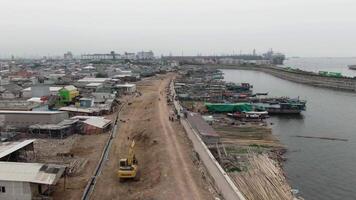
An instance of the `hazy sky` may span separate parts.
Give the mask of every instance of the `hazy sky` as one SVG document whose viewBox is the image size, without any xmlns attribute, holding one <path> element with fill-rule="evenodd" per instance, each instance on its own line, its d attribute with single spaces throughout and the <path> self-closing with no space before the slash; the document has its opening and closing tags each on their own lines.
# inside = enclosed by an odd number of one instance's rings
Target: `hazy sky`
<svg viewBox="0 0 356 200">
<path fill-rule="evenodd" d="M 258 54 L 270 48 L 286 53 L 289 56 L 356 56 L 356 0 L 0 0 L 0 56 L 13 54 L 18 56 L 43 55 L 60 55 L 69 50 L 76 54 L 97 52 L 101 53 L 113 50 L 119 53 L 126 51 L 152 50 L 158 55 L 171 53 L 180 55 L 214 54 L 240 52 L 249 53 L 256 47 Z"/>
</svg>

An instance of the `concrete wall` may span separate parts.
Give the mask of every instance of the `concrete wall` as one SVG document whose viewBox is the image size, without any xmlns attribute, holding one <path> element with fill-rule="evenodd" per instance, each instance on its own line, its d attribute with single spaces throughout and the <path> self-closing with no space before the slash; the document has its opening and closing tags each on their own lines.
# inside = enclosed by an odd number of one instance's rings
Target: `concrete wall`
<svg viewBox="0 0 356 200">
<path fill-rule="evenodd" d="M 50 94 L 50 90 L 48 85 L 35 85 L 31 87 L 31 89 L 32 97 L 36 97 L 49 96 Z"/>
<path fill-rule="evenodd" d="M 185 119 L 181 117 L 181 122 L 189 138 L 192 142 L 195 152 L 197 152 L 201 161 L 202 161 L 208 172 L 214 181 L 215 185 L 219 190 L 220 194 L 224 197 L 225 200 L 246 200 L 242 194 L 230 178 L 211 153 L 210 151 L 202 140 L 199 135 L 189 123 Z M 179 115 L 180 113 L 181 107 L 177 101 L 174 101 L 174 105 Z M 172 95 L 175 95 L 174 88 L 173 84 L 170 85 L 171 89 Z"/>
<path fill-rule="evenodd" d="M 205 144 L 194 130 L 186 120 L 182 119 L 181 122 L 186 131 L 188 136 L 192 142 L 194 149 L 199 155 L 200 160 L 203 162 L 206 168 L 210 175 L 213 179 L 217 188 L 225 200 L 245 200 L 242 194 L 235 185 L 228 175 L 213 156 L 210 151 Z"/>
<path fill-rule="evenodd" d="M 17 200 L 15 199 L 22 200 L 30 200 L 32 199 L 32 195 L 30 183 L 22 182 L 16 182 L 4 181 L 0 181 L 0 190 L 2 186 L 5 187 L 5 193 L 3 193 L 0 191 L 0 199 L 3 200 Z"/>
</svg>

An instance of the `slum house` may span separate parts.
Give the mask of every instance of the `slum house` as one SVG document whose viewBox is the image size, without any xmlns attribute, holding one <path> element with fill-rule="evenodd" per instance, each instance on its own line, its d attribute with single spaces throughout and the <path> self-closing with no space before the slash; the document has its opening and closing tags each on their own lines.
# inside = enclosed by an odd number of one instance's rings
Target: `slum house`
<svg viewBox="0 0 356 200">
<path fill-rule="evenodd" d="M 53 87 L 46 85 L 38 85 L 30 87 L 29 87 L 22 90 L 22 97 L 25 98 L 38 97 L 47 96 L 51 96 L 49 95 L 55 96 L 59 95 L 59 90 L 63 88 L 64 87 L 59 87 L 53 86 Z"/>
<path fill-rule="evenodd" d="M 103 87 L 103 83 L 98 83 L 92 82 L 94 83 L 89 83 L 84 86 L 84 90 L 85 89 L 87 93 L 91 93 L 96 91 L 100 88 Z"/>
<path fill-rule="evenodd" d="M 187 112 L 186 115 L 188 121 L 191 125 L 199 134 L 203 141 L 208 145 L 214 145 L 218 143 L 220 139 L 220 136 L 215 131 L 202 117 L 199 113 Z"/>
<path fill-rule="evenodd" d="M 37 124 L 55 124 L 60 122 L 64 120 L 64 119 L 68 119 L 68 114 L 67 112 L 57 111 L 18 111 L 0 110 L 0 127 L 12 126 L 17 128 L 18 129 L 27 129 L 29 126 Z"/>
<path fill-rule="evenodd" d="M 106 102 L 104 101 L 111 99 L 115 99 L 116 95 L 108 92 L 94 92 L 96 93 L 92 93 L 91 96 L 94 97 L 94 103 L 97 103 L 102 104 Z"/>
<path fill-rule="evenodd" d="M 102 83 L 107 82 L 111 80 L 111 78 L 90 78 L 86 77 L 88 78 L 84 78 L 77 81 L 79 83 L 87 83 L 85 84 L 94 83 Z"/>
<path fill-rule="evenodd" d="M 1 142 L 0 145 L 0 161 L 24 162 L 31 160 L 34 158 L 34 148 L 33 144 L 35 140 L 31 139 L 33 140 L 28 140 L 12 142 Z"/>
<path fill-rule="evenodd" d="M 32 163 L 10 162 L 0 162 L 0 199 L 5 200 L 10 200 L 19 199 L 23 200 L 42 199 L 49 199 L 55 188 L 54 186 L 56 185 L 64 173 L 65 171 L 65 166 L 60 165 L 48 164 Z"/>
<path fill-rule="evenodd" d="M 79 133 L 81 129 L 80 127 L 79 120 L 66 119 L 57 124 L 37 124 L 29 126 L 29 133 L 33 135 L 31 136 L 37 137 L 46 136 L 44 137 L 54 138 L 58 138 L 62 139 L 70 135 L 72 135 L 76 133 Z"/>
<path fill-rule="evenodd" d="M 12 99 L 21 98 L 22 96 L 22 92 L 21 94 L 22 87 L 19 86 L 15 84 L 7 84 L 5 85 L 1 85 L 0 88 L 0 97 L 3 99 Z"/>
<path fill-rule="evenodd" d="M 114 75 L 113 78 L 116 79 L 117 79 L 123 82 L 135 82 L 140 80 L 140 75 L 138 74 L 116 74 L 118 75 Z"/>
<path fill-rule="evenodd" d="M 37 83 L 38 81 L 37 77 L 24 78 L 18 77 L 20 78 L 10 78 L 9 83 L 12 84 L 17 85 L 23 88 L 30 87 L 32 85 Z"/>
<path fill-rule="evenodd" d="M 25 100 L 0 100 L 0 110 L 4 110 L 21 111 L 37 111 L 48 110 L 48 105 L 42 103 Z"/>
<path fill-rule="evenodd" d="M 106 119 L 102 118 L 94 117 L 95 118 L 91 117 L 82 122 L 84 123 L 83 129 L 83 133 L 86 134 L 99 134 L 107 132 L 111 130 L 111 120 Z"/>
<path fill-rule="evenodd" d="M 123 84 L 119 84 L 115 85 L 115 89 L 116 88 L 118 93 L 121 94 L 134 94 L 132 93 L 136 92 L 136 84 L 132 84 L 127 83 Z"/>
<path fill-rule="evenodd" d="M 58 110 L 63 111 L 65 111 L 69 113 L 69 116 L 85 115 L 88 116 L 98 116 L 102 115 L 105 111 L 101 109 L 95 107 L 87 108 L 83 108 L 71 106 L 66 106 L 68 107 L 62 107 Z"/>
<path fill-rule="evenodd" d="M 67 104 L 71 102 L 78 96 L 79 96 L 79 92 L 77 88 L 76 87 L 72 85 L 69 85 L 59 90 L 60 102 L 64 104 Z"/>
</svg>

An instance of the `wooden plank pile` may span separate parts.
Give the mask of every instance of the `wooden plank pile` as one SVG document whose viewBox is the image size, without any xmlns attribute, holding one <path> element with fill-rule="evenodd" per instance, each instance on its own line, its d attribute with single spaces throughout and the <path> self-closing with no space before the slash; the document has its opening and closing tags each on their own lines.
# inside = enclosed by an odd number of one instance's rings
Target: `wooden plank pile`
<svg viewBox="0 0 356 200">
<path fill-rule="evenodd" d="M 248 159 L 249 167 L 248 171 L 244 172 L 235 172 L 229 174 L 232 178 L 236 185 L 244 195 L 246 199 L 250 200 L 261 199 L 286 200 L 291 200 L 294 198 L 291 192 L 291 189 L 284 175 L 282 170 L 273 160 L 269 158 L 267 154 L 255 155 L 257 154 L 252 154 Z"/>
</svg>

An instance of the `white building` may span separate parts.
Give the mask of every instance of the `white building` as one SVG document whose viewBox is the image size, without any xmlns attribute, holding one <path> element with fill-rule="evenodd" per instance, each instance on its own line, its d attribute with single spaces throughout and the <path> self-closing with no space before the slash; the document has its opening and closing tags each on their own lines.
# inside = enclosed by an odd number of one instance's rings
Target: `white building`
<svg viewBox="0 0 356 200">
<path fill-rule="evenodd" d="M 136 84 L 132 84 L 127 83 L 123 84 L 117 84 L 116 87 L 120 95 L 122 93 L 125 94 L 131 94 L 135 92 L 136 92 Z"/>
<path fill-rule="evenodd" d="M 32 163 L 10 162 L 0 162 L 0 200 L 29 200 L 48 196 L 44 195 L 55 188 L 52 187 L 58 182 L 60 178 L 63 174 L 65 170 L 64 166 L 48 164 Z"/>
</svg>

